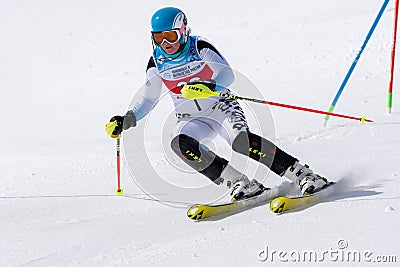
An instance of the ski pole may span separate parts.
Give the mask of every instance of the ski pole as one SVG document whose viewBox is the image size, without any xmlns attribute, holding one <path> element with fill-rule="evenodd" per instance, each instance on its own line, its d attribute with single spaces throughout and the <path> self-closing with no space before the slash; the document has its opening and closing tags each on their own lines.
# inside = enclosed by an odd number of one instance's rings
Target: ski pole
<svg viewBox="0 0 400 267">
<path fill-rule="evenodd" d="M 391 54 L 391 75 L 389 85 L 387 103 L 388 112 L 389 114 L 391 113 L 392 105 L 392 93 L 394 74 L 395 52 L 396 47 L 397 31 L 398 14 L 399 4 L 399 0 L 396 0 L 395 3 L 394 25 L 393 42 Z"/>
<path fill-rule="evenodd" d="M 119 136 L 116 140 L 116 147 L 117 163 L 116 168 L 117 166 L 117 178 L 118 186 L 115 192 L 116 192 L 117 195 L 119 195 L 123 194 L 123 190 L 120 185 L 120 138 Z"/>
<path fill-rule="evenodd" d="M 329 113 L 333 111 L 339 98 L 343 91 L 355 67 L 361 56 L 361 55 L 365 48 L 377 25 L 389 1 L 390 0 L 385 0 L 372 26 L 369 31 L 363 44 L 346 75 L 331 105 L 328 110 Z M 325 117 L 324 126 L 326 126 L 328 120 L 331 115 L 327 114 Z"/>
<path fill-rule="evenodd" d="M 183 97 L 189 99 L 201 99 L 208 98 L 214 96 L 223 97 L 232 99 L 248 101 L 253 102 L 270 105 L 282 107 L 292 109 L 321 114 L 339 117 L 348 119 L 359 120 L 363 124 L 366 122 L 373 122 L 373 121 L 364 117 L 364 116 L 360 117 L 356 117 L 335 113 L 329 112 L 308 108 L 297 106 L 285 104 L 274 102 L 251 98 L 233 95 L 234 94 L 225 94 L 217 92 L 212 91 L 206 86 L 202 84 L 197 84 L 195 85 L 184 85 L 181 91 Z"/>
</svg>

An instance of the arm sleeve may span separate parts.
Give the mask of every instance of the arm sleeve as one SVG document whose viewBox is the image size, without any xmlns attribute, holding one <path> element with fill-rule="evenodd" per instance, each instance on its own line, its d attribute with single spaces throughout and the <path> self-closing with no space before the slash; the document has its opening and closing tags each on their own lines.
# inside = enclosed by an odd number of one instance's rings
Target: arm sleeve
<svg viewBox="0 0 400 267">
<path fill-rule="evenodd" d="M 162 83 L 162 78 L 158 75 L 158 71 L 155 65 L 153 58 L 151 57 L 147 66 L 146 77 L 146 82 L 143 96 L 134 106 L 132 109 L 135 115 L 137 121 L 138 121 L 145 117 L 156 105 L 161 93 Z"/>
<path fill-rule="evenodd" d="M 197 45 L 199 53 L 202 58 L 212 69 L 214 73 L 213 79 L 217 82 L 216 91 L 220 92 L 230 86 L 235 80 L 234 74 L 231 68 L 226 60 L 211 43 L 204 39 L 199 39 Z"/>
</svg>

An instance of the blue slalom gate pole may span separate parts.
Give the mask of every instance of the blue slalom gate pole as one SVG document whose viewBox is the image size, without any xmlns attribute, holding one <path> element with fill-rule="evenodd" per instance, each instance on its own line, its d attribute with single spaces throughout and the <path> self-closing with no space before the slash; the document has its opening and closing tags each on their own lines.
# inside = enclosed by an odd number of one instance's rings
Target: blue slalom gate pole
<svg viewBox="0 0 400 267">
<path fill-rule="evenodd" d="M 333 112 L 334 109 L 338 100 L 344 89 L 352 73 L 356 66 L 359 59 L 375 29 L 386 7 L 389 2 L 389 0 L 385 0 L 374 22 L 367 35 L 363 44 L 346 75 L 334 99 L 331 105 L 328 110 L 328 112 Z M 330 116 L 326 115 L 325 117 L 324 126 L 326 126 L 328 119 L 329 121 Z"/>
</svg>

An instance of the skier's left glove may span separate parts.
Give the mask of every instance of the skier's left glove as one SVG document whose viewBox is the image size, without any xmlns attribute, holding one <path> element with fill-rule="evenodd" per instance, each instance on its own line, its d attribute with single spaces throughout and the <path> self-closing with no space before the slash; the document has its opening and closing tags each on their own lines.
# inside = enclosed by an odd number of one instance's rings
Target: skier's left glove
<svg viewBox="0 0 400 267">
<path fill-rule="evenodd" d="M 119 138 L 121 135 L 122 131 L 136 126 L 136 118 L 132 110 L 130 110 L 124 115 L 126 116 L 115 116 L 110 119 L 110 122 L 105 125 L 105 130 L 108 135 L 112 138 Z"/>
<path fill-rule="evenodd" d="M 208 79 L 206 80 L 201 80 L 189 82 L 188 81 L 187 85 L 194 85 L 201 84 L 207 86 L 210 90 L 214 92 L 216 88 L 217 84 L 216 86 L 216 81 L 212 79 Z"/>
</svg>

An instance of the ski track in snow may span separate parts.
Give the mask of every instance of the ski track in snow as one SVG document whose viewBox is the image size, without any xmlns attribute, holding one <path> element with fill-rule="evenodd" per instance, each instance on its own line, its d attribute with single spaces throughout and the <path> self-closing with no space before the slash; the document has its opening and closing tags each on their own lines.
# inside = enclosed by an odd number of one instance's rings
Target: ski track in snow
<svg viewBox="0 0 400 267">
<path fill-rule="evenodd" d="M 156 196 L 150 196 L 140 190 L 131 177 L 124 160 L 122 167 L 123 196 L 116 196 L 115 145 L 104 133 L 104 125 L 112 115 L 125 113 L 130 100 L 143 84 L 145 67 L 151 52 L 149 18 L 158 7 L 175 4 L 185 10 L 193 33 L 203 35 L 212 41 L 235 69 L 254 82 L 267 100 L 325 110 L 339 87 L 383 1 L 341 0 L 259 1 L 248 3 L 244 8 L 243 3 L 206 1 L 201 5 L 186 1 L 154 1 L 138 4 L 123 0 L 115 2 L 101 1 L 69 2 L 67 6 L 59 1 L 24 2 L 7 0 L 0 3 L 0 27 L 3 37 L 0 48 L 0 86 L 3 91 L 0 106 L 3 122 L 0 144 L 0 266 L 267 266 L 318 266 L 315 262 L 283 262 L 276 258 L 263 261 L 257 259 L 261 249 L 295 251 L 313 250 L 320 255 L 324 250 L 338 249 L 338 241 L 348 242 L 348 250 L 371 251 L 374 255 L 396 255 L 397 263 L 383 263 L 379 266 L 396 266 L 400 260 L 399 248 L 400 194 L 400 115 L 396 76 L 393 101 L 393 114 L 387 116 L 385 107 L 389 73 L 394 1 L 390 2 L 338 103 L 334 112 L 371 118 L 376 122 L 362 125 L 358 122 L 331 117 L 326 128 L 322 126 L 323 116 L 309 113 L 265 106 L 262 112 L 273 114 L 274 140 L 280 147 L 297 157 L 318 173 L 334 181 L 348 181 L 338 194 L 306 209 L 278 216 L 270 212 L 267 206 L 262 206 L 215 221 L 196 223 L 186 218 L 186 209 L 173 206 L 190 207 L 190 201 L 182 200 L 171 192 L 159 190 Z M 157 138 L 159 123 L 149 130 L 149 155 L 161 155 L 153 163 L 161 175 L 171 175 L 170 161 L 162 158 Z M 326 259 L 324 264 L 331 266 L 378 266 L 377 262 L 336 262 Z M 183 176 L 170 179 L 185 186 L 202 185 L 203 180 L 192 181 Z M 285 180 L 269 173 L 265 185 L 275 185 Z M 172 106 L 165 105 L 160 113 L 170 114 Z M 229 153 L 229 148 L 220 147 L 222 153 Z M 144 156 L 136 151 L 137 161 Z M 203 196 L 193 196 L 194 203 Z"/>
</svg>

